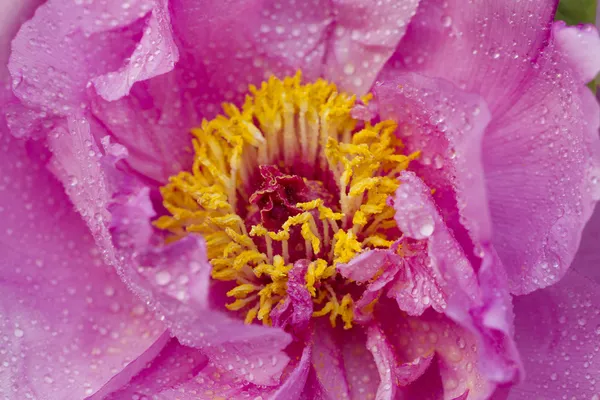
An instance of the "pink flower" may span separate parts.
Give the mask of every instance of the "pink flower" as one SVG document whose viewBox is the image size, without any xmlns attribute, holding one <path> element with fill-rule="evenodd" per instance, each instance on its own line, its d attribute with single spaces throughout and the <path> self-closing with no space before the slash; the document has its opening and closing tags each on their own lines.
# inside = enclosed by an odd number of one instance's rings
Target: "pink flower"
<svg viewBox="0 0 600 400">
<path fill-rule="evenodd" d="M 600 315 L 597 238 L 600 214 L 591 215 L 600 194 L 599 107 L 586 85 L 600 69 L 600 37 L 593 26 L 568 27 L 553 20 L 556 2 L 439 1 L 435 0 L 301 2 L 297 1 L 53 0 L 7 9 L 2 40 L 14 37 L 7 70 L 0 70 L 2 86 L 0 209 L 1 223 L 0 393 L 7 399 L 322 399 L 461 399 L 598 398 Z M 3 45 L 0 56 L 4 66 L 9 49 Z"/>
</svg>

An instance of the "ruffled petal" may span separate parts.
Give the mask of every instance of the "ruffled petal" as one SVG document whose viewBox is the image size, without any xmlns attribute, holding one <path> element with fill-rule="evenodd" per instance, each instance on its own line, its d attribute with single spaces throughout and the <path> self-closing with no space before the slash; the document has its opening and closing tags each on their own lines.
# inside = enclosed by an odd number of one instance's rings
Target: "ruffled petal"
<svg viewBox="0 0 600 400">
<path fill-rule="evenodd" d="M 0 186 L 0 205 L 2 233 L 0 257 L 2 301 L 0 307 L 0 330 L 7 341 L 0 351 L 3 366 L 0 371 L 1 393 L 7 398 L 63 398 L 82 399 L 94 395 L 103 396 L 123 384 L 159 352 L 168 336 L 163 334 L 165 328 L 129 291 L 112 268 L 105 265 L 86 227 L 72 210 L 72 206 L 60 185 L 45 168 L 48 157 L 47 151 L 37 144 L 25 145 L 14 140 L 2 125 L 1 148 L 3 182 Z"/>
<path fill-rule="evenodd" d="M 398 362 L 409 365 L 420 357 L 426 359 L 431 357 L 434 351 L 437 366 L 441 379 L 444 400 L 453 400 L 469 392 L 469 399 L 478 400 L 485 400 L 494 390 L 496 386 L 485 374 L 481 364 L 481 356 L 479 352 L 479 339 L 473 334 L 457 325 L 444 316 L 431 310 L 426 311 L 422 316 L 391 319 L 386 317 L 386 313 L 391 311 L 391 304 L 385 304 L 377 319 L 390 345 L 395 349 Z M 406 388 L 400 388 L 398 392 L 406 395 L 417 393 L 439 399 L 435 394 L 435 380 L 430 377 L 426 382 L 419 378 Z M 422 373 L 417 364 L 407 369 L 416 368 L 416 372 Z"/>
<path fill-rule="evenodd" d="M 131 169 L 133 174 L 138 175 L 153 186 L 165 184 L 169 176 L 190 168 L 192 163 L 191 136 L 188 132 L 191 128 L 200 124 L 201 119 L 198 115 L 186 87 L 190 83 L 178 70 L 138 83 L 132 87 L 129 95 L 115 101 L 106 101 L 95 94 L 91 99 L 92 115 L 101 122 L 113 142 L 123 145 L 128 149 L 128 156 L 124 161 Z"/>
<path fill-rule="evenodd" d="M 109 98 L 115 98 L 119 95 L 126 94 L 135 82 L 169 71 L 177 59 L 177 49 L 171 38 L 166 3 L 146 0 L 137 0 L 127 3 L 128 7 L 123 8 L 120 1 L 75 4 L 66 0 L 52 0 L 40 6 L 32 19 L 25 24 L 13 42 L 13 51 L 8 65 L 12 77 L 13 91 L 25 106 L 36 112 L 38 119 L 45 121 L 55 116 L 63 117 L 87 108 L 89 104 L 87 88 L 94 79 L 100 93 Z M 9 121 L 11 130 L 24 132 L 28 136 L 34 135 L 37 124 L 30 119 L 14 118 Z"/>
<path fill-rule="evenodd" d="M 479 262 L 474 253 L 481 257 L 481 245 L 491 240 L 491 226 L 482 163 L 482 142 L 486 127 L 490 120 L 490 114 L 486 104 L 480 96 L 463 92 L 449 82 L 442 79 L 435 79 L 412 73 L 401 73 L 389 77 L 375 87 L 376 101 L 382 118 L 391 118 L 399 123 L 399 133 L 409 152 L 421 151 L 421 157 L 412 163 L 413 169 L 435 192 L 433 197 L 438 205 L 446 223 L 450 227 L 469 258 L 475 265 Z M 431 223 L 424 224 L 430 216 L 422 215 L 422 221 L 405 222 L 423 224 L 424 232 L 414 231 L 418 238 L 426 237 Z"/>
<path fill-rule="evenodd" d="M 395 217 L 399 227 L 407 237 L 428 237 L 428 253 L 431 263 L 431 275 L 439 287 L 447 305 L 443 311 L 447 316 L 472 333 L 478 342 L 480 362 L 483 374 L 491 382 L 503 383 L 512 381 L 518 376 L 519 366 L 519 357 L 512 339 L 512 318 L 510 297 L 506 289 L 506 282 L 502 280 L 503 269 L 498 269 L 499 263 L 496 258 L 486 258 L 479 271 L 478 280 L 462 249 L 458 244 L 442 220 L 432 200 L 429 188 L 411 172 L 402 172 L 400 177 L 401 183 L 393 202 L 396 209 Z"/>
</svg>

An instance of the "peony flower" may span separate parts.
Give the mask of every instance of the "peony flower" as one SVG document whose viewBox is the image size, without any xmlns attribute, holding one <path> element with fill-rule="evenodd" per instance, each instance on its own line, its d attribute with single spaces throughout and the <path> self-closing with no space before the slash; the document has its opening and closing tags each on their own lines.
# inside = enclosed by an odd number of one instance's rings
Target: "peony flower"
<svg viewBox="0 0 600 400">
<path fill-rule="evenodd" d="M 438 1 L 434 0 L 309 2 L 148 0 L 51 0 L 10 9 L 2 38 L 14 37 L 2 87 L 0 213 L 2 217 L 0 391 L 5 399 L 514 399 L 597 398 L 599 315 L 597 257 L 598 213 L 591 215 L 600 194 L 599 136 L 600 116 L 597 100 L 585 85 L 600 71 L 600 39 L 594 26 L 571 27 L 553 20 L 556 2 Z"/>
</svg>

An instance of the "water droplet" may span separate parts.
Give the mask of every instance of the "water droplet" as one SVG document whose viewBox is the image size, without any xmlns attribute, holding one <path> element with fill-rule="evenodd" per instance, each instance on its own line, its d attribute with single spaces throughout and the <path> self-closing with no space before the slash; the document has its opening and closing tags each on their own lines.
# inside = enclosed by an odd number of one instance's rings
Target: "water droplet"
<svg viewBox="0 0 600 400">
<path fill-rule="evenodd" d="M 167 285 L 171 280 L 171 276 L 169 272 L 167 271 L 160 271 L 156 273 L 155 278 L 156 283 L 161 286 Z"/>
<path fill-rule="evenodd" d="M 425 223 L 425 224 L 421 226 L 419 230 L 420 234 L 424 237 L 428 237 L 431 236 L 434 231 L 434 227 L 433 224 L 429 223 Z"/>
<path fill-rule="evenodd" d="M 23 330 L 19 328 L 15 328 L 14 332 L 14 336 L 18 338 L 20 338 L 24 336 L 24 332 Z"/>
</svg>

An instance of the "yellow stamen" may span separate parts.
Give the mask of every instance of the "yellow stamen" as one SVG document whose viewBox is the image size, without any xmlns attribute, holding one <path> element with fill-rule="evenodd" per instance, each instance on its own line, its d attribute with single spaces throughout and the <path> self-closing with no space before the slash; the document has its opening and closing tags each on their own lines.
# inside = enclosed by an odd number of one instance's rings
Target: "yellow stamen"
<svg viewBox="0 0 600 400">
<path fill-rule="evenodd" d="M 354 302 L 350 294 L 335 294 L 336 265 L 349 262 L 364 249 L 388 248 L 394 243 L 387 230 L 395 228 L 394 211 L 386 202 L 398 187 L 397 174 L 419 156 L 418 152 L 406 155 L 402 152 L 403 144 L 395 135 L 396 123 L 385 120 L 374 125 L 356 120 L 350 115 L 357 98 L 338 91 L 336 85 L 321 79 L 309 84 L 301 84 L 301 73 L 284 79 L 270 78 L 259 86 L 251 86 L 242 108 L 229 103 L 222 104 L 224 113 L 192 130 L 195 158 L 190 171 L 184 171 L 171 177 L 168 184 L 161 188 L 164 206 L 169 213 L 153 222 L 156 227 L 169 232 L 168 242 L 177 240 L 192 232 L 204 236 L 214 279 L 235 282 L 236 286 L 226 294 L 234 300 L 226 306 L 229 310 L 246 312 L 245 323 L 257 320 L 269 325 L 271 310 L 287 296 L 288 275 L 299 252 L 310 261 L 304 280 L 315 305 L 322 305 L 312 316 L 319 317 L 328 315 L 333 326 L 340 317 L 346 329 L 351 328 L 354 315 Z M 259 165 L 277 164 L 291 169 L 296 159 L 318 171 L 329 170 L 338 186 L 339 204 L 327 204 L 320 198 L 295 205 L 303 212 L 288 216 L 279 229 L 269 230 L 259 223 L 248 227 L 244 215 L 258 207 L 249 203 L 248 182 L 255 176 Z M 363 104 L 367 105 L 373 96 L 369 94 L 360 98 Z M 301 236 L 302 244 L 294 239 Z"/>
</svg>

